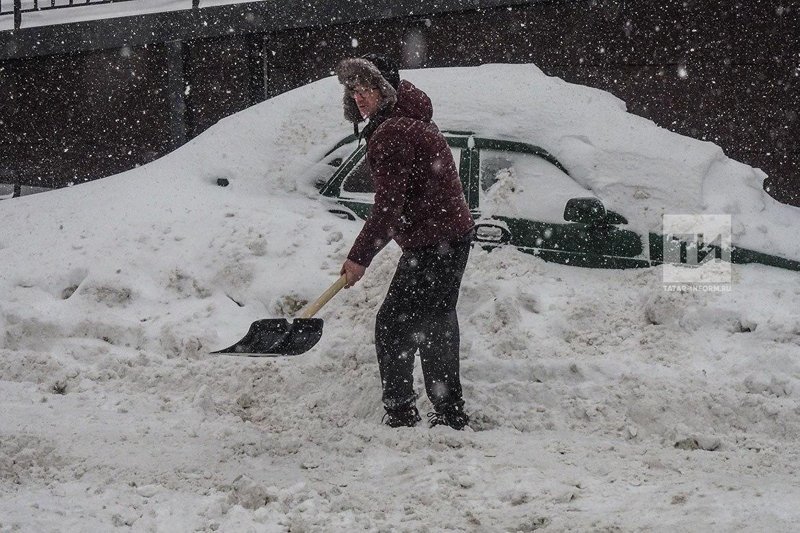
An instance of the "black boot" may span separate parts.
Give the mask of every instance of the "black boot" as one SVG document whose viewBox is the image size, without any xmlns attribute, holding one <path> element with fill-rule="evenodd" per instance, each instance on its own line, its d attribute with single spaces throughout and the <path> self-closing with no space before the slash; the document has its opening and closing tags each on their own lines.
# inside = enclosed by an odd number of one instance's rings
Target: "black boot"
<svg viewBox="0 0 800 533">
<path fill-rule="evenodd" d="M 439 411 L 427 413 L 430 427 L 433 427 L 439 425 L 446 425 L 456 430 L 461 430 L 469 424 L 469 416 L 463 411 L 463 406 L 456 405 L 454 406 L 448 406 L 443 408 Z"/>
<path fill-rule="evenodd" d="M 385 407 L 386 412 L 381 422 L 393 428 L 402 427 L 414 427 L 421 419 L 421 418 L 417 409 L 414 405 L 410 405 L 396 409 L 390 409 Z"/>
</svg>

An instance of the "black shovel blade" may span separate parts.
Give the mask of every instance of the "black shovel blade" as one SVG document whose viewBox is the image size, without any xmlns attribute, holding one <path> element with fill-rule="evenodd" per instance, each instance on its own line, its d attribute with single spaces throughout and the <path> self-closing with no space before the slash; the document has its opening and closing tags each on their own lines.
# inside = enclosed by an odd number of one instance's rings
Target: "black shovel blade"
<svg viewBox="0 0 800 533">
<path fill-rule="evenodd" d="M 239 342 L 227 348 L 211 353 L 259 357 L 264 356 L 299 355 L 311 349 L 321 339 L 323 328 L 323 320 L 315 318 L 295 319 L 290 323 L 285 319 L 265 319 L 256 321 L 252 323 L 248 332 Z"/>
</svg>

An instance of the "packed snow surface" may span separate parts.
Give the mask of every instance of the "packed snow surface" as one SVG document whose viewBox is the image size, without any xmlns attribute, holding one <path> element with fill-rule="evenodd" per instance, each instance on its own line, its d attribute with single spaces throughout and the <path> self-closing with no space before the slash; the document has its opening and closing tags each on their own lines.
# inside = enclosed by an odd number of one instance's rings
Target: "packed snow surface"
<svg viewBox="0 0 800 533">
<path fill-rule="evenodd" d="M 359 285 L 336 296 L 318 315 L 326 320 L 324 337 L 311 352 L 292 358 L 254 359 L 208 354 L 239 339 L 253 319 L 290 317 L 332 283 L 361 224 L 335 218 L 313 189 L 321 156 L 351 130 L 341 117 L 341 92 L 334 79 L 326 79 L 231 116 L 181 149 L 145 167 L 86 185 L 0 202 L 0 531 L 497 531 L 630 530 L 793 531 L 798 523 L 800 435 L 800 274 L 758 265 L 735 266 L 729 292 L 664 292 L 660 268 L 622 271 L 582 269 L 553 264 L 509 248 L 471 254 L 461 293 L 462 375 L 472 430 L 424 427 L 395 430 L 381 425 L 380 385 L 373 344 L 373 320 L 400 253 L 393 244 L 378 256 Z M 403 73 L 431 95 L 439 127 L 524 140 L 545 147 L 561 160 L 578 183 L 630 218 L 631 228 L 657 230 L 661 213 L 730 213 L 736 242 L 797 259 L 799 210 L 775 203 L 759 189 L 763 173 L 728 159 L 715 145 L 681 137 L 625 112 L 624 103 L 606 93 L 547 77 L 533 66 L 490 66 Z M 416 389 L 424 391 L 417 367 Z"/>
</svg>

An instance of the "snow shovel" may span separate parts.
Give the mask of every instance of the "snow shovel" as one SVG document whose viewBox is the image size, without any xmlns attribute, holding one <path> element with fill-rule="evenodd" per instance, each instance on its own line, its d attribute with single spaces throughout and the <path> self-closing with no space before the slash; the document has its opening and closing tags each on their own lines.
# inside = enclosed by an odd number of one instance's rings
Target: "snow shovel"
<svg viewBox="0 0 800 533">
<path fill-rule="evenodd" d="M 323 319 L 312 318 L 324 305 L 346 285 L 346 275 L 343 275 L 315 301 L 308 306 L 301 314 L 290 323 L 285 319 L 264 319 L 253 322 L 245 336 L 235 344 L 227 348 L 211 353 L 259 357 L 271 357 L 285 355 L 299 355 L 311 349 L 321 339 L 323 327 Z"/>
</svg>

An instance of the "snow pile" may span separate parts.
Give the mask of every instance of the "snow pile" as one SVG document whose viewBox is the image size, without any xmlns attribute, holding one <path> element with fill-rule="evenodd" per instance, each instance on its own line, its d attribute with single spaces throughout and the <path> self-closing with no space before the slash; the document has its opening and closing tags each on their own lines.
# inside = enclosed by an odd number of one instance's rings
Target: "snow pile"
<svg viewBox="0 0 800 533">
<path fill-rule="evenodd" d="M 0 349 L 0 531 L 74 531 L 122 529 L 172 531 L 532 530 L 733 529 L 791 531 L 798 520 L 796 484 L 800 429 L 800 287 L 796 273 L 755 265 L 736 267 L 732 290 L 723 294 L 663 292 L 660 268 L 632 271 L 589 270 L 550 264 L 512 250 L 472 251 L 461 295 L 462 373 L 473 432 L 421 427 L 398 431 L 381 426 L 380 386 L 372 341 L 373 321 L 400 252 L 393 246 L 380 254 L 358 287 L 341 293 L 322 311 L 326 334 L 311 352 L 294 358 L 250 359 L 207 355 L 239 338 L 255 318 L 290 316 L 333 282 L 360 224 L 332 217 L 312 187 L 318 158 L 350 130 L 340 117 L 340 88 L 329 78 L 231 117 L 169 157 L 125 174 L 68 189 L 3 202 L 0 217 Z M 412 72 L 407 76 L 432 94 L 439 126 L 475 129 L 474 124 L 539 144 L 556 154 L 583 184 L 627 203 L 631 198 L 661 208 L 711 209 L 682 186 L 703 194 L 723 168 L 746 184 L 759 173 L 726 159 L 711 145 L 677 137 L 623 111 L 623 104 L 609 95 L 545 77 L 535 67 L 492 67 Z M 720 201 L 750 213 L 733 185 Z M 519 107 L 515 82 L 526 87 L 535 105 Z M 779 245 L 780 229 L 771 226 L 761 234 Z M 511 113 L 525 119 L 502 131 Z M 636 177 L 648 178 L 633 193 L 628 185 Z M 457 97 L 473 102 L 457 114 Z M 414 387 L 424 390 L 418 371 Z"/>
</svg>

